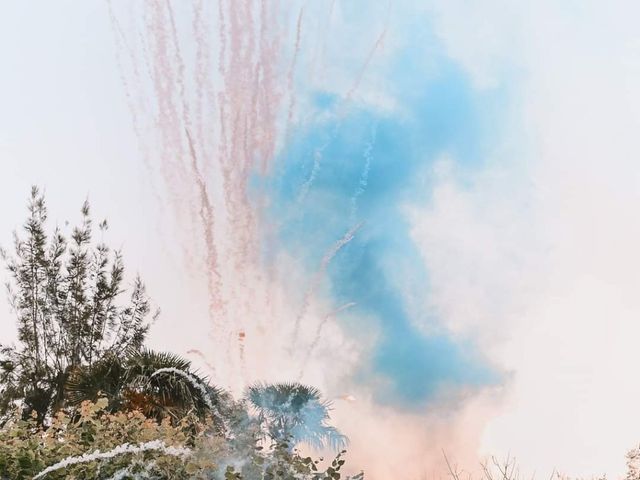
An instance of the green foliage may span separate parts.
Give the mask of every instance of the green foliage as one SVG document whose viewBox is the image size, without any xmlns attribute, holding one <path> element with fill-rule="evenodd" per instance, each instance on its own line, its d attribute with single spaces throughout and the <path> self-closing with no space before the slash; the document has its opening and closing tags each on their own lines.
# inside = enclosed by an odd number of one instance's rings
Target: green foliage
<svg viewBox="0 0 640 480">
<path fill-rule="evenodd" d="M 296 449 L 292 452 L 288 444 L 284 443 L 273 444 L 265 453 L 259 453 L 246 460 L 238 470 L 232 465 L 226 466 L 224 480 L 231 480 L 242 479 L 255 480 L 338 480 L 342 478 L 346 480 L 361 480 L 365 477 L 363 473 L 352 476 L 342 476 L 341 470 L 345 463 L 344 457 L 345 451 L 339 452 L 327 467 L 323 466 L 322 459 L 314 459 L 308 456 L 303 456 Z"/>
<path fill-rule="evenodd" d="M 202 429 L 193 430 L 193 426 L 199 423 L 193 418 L 184 418 L 178 425 L 171 425 L 169 421 L 158 423 L 148 418 L 140 412 L 124 412 L 110 413 L 105 410 L 107 399 L 100 399 L 97 403 L 84 402 L 78 410 L 78 418 L 74 419 L 62 412 L 57 413 L 46 430 L 33 419 L 12 418 L 0 431 L 0 476 L 17 480 L 32 478 L 47 467 L 67 458 L 100 451 L 105 452 L 125 443 L 138 444 L 155 440 L 160 440 L 169 446 L 181 446 L 195 441 L 202 433 Z M 106 461 L 96 461 L 78 464 L 46 475 L 46 479 L 95 479 L 110 478 L 116 471 L 128 468 L 132 471 L 142 471 L 153 461 L 153 466 L 150 472 L 159 477 L 180 479 L 193 478 L 187 472 L 187 464 L 191 470 L 196 466 L 200 469 L 212 467 L 212 462 L 201 459 L 191 458 L 186 462 L 177 457 L 154 452 L 147 452 L 138 455 L 125 454 Z"/>
<path fill-rule="evenodd" d="M 15 234 L 14 255 L 1 252 L 11 277 L 7 285 L 10 301 L 17 318 L 19 344 L 15 347 L 3 346 L 1 350 L 0 371 L 0 414 L 5 414 L 18 402 L 27 416 L 34 412 L 40 425 L 64 404 L 64 386 L 71 372 L 79 368 L 92 365 L 109 355 L 122 355 L 126 350 L 140 350 L 148 329 L 146 319 L 151 308 L 142 282 L 137 278 L 127 301 L 119 303 L 123 293 L 124 266 L 120 252 L 112 252 L 103 242 L 96 244 L 92 242 L 93 227 L 88 202 L 81 209 L 82 223 L 73 229 L 69 239 L 57 227 L 50 236 L 46 233 L 47 211 L 44 198 L 34 186 L 28 206 L 29 215 L 23 227 L 23 236 Z M 103 221 L 99 226 L 102 232 L 108 227 Z"/>
</svg>

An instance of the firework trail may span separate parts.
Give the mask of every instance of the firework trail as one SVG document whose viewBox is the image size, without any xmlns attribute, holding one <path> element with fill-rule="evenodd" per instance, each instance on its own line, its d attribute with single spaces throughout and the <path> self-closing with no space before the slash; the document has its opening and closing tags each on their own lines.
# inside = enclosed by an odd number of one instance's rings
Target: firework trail
<svg viewBox="0 0 640 480">
<path fill-rule="evenodd" d="M 205 105 L 210 104 L 214 110 L 215 94 L 209 73 L 214 70 L 211 61 L 211 49 L 207 40 L 207 32 L 210 27 L 206 21 L 204 7 L 204 0 L 197 0 L 194 5 L 194 11 L 192 25 L 196 47 L 195 60 L 195 99 L 194 118 L 197 140 L 204 157 L 208 157 L 207 143 L 205 140 Z"/>
<path fill-rule="evenodd" d="M 378 49 L 383 45 L 385 37 L 387 33 L 387 25 L 385 27 L 378 37 L 376 41 L 372 47 L 353 84 L 345 96 L 344 104 L 348 104 L 352 100 L 353 96 L 359 87 L 366 72 Z"/>
<path fill-rule="evenodd" d="M 192 138 L 188 130 L 185 127 L 185 132 L 188 142 L 194 178 L 200 197 L 200 207 L 199 211 L 202 224 L 206 249 L 207 269 L 206 269 L 209 286 L 210 298 L 209 304 L 210 314 L 213 317 L 224 308 L 224 304 L 220 296 L 221 285 L 220 284 L 221 277 L 218 268 L 218 256 L 214 232 L 215 223 L 214 220 L 214 210 L 210 200 L 206 185 L 198 167 L 197 158 Z"/>
<path fill-rule="evenodd" d="M 323 156 L 325 150 L 336 138 L 341 128 L 342 120 L 347 114 L 354 95 L 360 86 L 368 68 L 376 53 L 382 46 L 388 30 L 388 22 L 391 4 L 389 2 L 388 6 L 385 26 L 372 46 L 352 85 L 342 99 L 337 109 L 335 125 L 326 142 L 314 150 L 312 169 L 308 178 L 302 185 L 299 192 L 297 202 L 302 203 L 307 196 L 320 170 Z M 333 2 L 330 7 L 333 9 Z"/>
<path fill-rule="evenodd" d="M 313 155 L 313 166 L 308 178 L 301 186 L 296 201 L 298 205 L 302 204 L 306 198 L 320 170 L 324 150 L 328 147 L 335 136 L 335 132 L 324 144 L 314 150 Z"/>
<path fill-rule="evenodd" d="M 199 216 L 197 203 L 193 198 L 193 189 L 189 187 L 192 177 L 192 168 L 189 164 L 189 153 L 184 134 L 185 128 L 189 128 L 189 123 L 184 123 L 190 112 L 185 108 L 184 89 L 184 64 L 181 59 L 172 11 L 169 2 L 148 1 L 144 5 L 145 32 L 142 38 L 148 64 L 151 90 L 152 94 L 150 98 L 143 85 L 138 94 L 150 104 L 150 111 L 154 117 L 157 134 L 155 138 L 159 150 L 155 156 L 158 160 L 159 171 L 169 194 L 169 201 L 175 217 L 181 219 L 180 227 L 185 233 L 187 238 L 197 238 L 202 227 L 197 219 Z M 198 269 L 198 258 L 188 244 L 182 243 L 184 255 L 190 270 Z"/>
<path fill-rule="evenodd" d="M 224 49 L 228 49 L 228 61 L 221 67 L 222 87 L 219 97 L 219 116 L 222 129 L 219 160 L 230 235 L 233 239 L 228 252 L 234 284 L 229 294 L 231 303 L 235 304 L 236 319 L 228 319 L 238 327 L 233 330 L 227 328 L 225 343 L 235 343 L 241 371 L 245 368 L 244 339 L 237 335 L 237 331 L 245 331 L 243 324 L 252 314 L 254 300 L 250 294 L 258 260 L 258 232 L 260 227 L 256 210 L 249 200 L 247 189 L 250 175 L 257 172 L 265 173 L 275 151 L 276 123 L 281 97 L 274 68 L 279 62 L 279 46 L 271 30 L 276 23 L 265 2 L 261 4 L 259 12 L 254 12 L 250 2 L 230 2 L 227 11 L 220 17 L 221 27 L 226 29 Z M 257 25 L 254 16 L 258 18 Z"/>
<path fill-rule="evenodd" d="M 301 322 L 304 318 L 310 306 L 311 301 L 321 281 L 325 275 L 329 265 L 338 252 L 345 246 L 352 241 L 356 234 L 363 225 L 362 221 L 352 228 L 326 252 L 321 261 L 320 267 L 313 278 L 310 286 L 304 296 L 302 307 L 295 319 L 292 341 L 292 345 L 296 345 L 298 338 Z"/>
<path fill-rule="evenodd" d="M 206 367 L 210 369 L 213 374 L 216 370 L 216 367 L 213 365 L 208 361 L 208 357 L 201 351 L 197 349 L 191 349 L 186 352 L 187 355 L 194 355 L 200 358 L 203 362 Z"/>
<path fill-rule="evenodd" d="M 301 31 L 304 9 L 300 9 L 297 21 L 295 45 L 294 46 L 294 52 L 291 64 L 287 78 L 289 101 L 289 105 L 287 117 L 287 121 L 285 131 L 285 141 L 288 139 L 293 118 L 293 114 L 295 107 L 295 102 L 296 98 L 294 90 L 294 74 L 300 49 Z"/>
<path fill-rule="evenodd" d="M 141 131 L 140 120 L 142 114 L 139 110 L 133 94 L 133 89 L 129 83 L 125 75 L 122 54 L 123 49 L 128 54 L 132 69 L 133 78 L 135 85 L 139 87 L 140 81 L 137 58 L 124 33 L 122 27 L 114 13 L 111 1 L 107 0 L 106 2 L 112 31 L 115 44 L 116 58 L 116 63 L 118 67 L 119 78 L 122 85 L 126 101 L 132 120 L 133 131 L 140 148 L 145 166 L 151 170 L 150 155 L 146 143 Z"/>
<path fill-rule="evenodd" d="M 145 126 L 152 108 L 145 100 L 145 96 L 139 93 L 145 90 L 144 80 L 151 82 L 153 77 L 151 70 L 147 46 L 140 34 L 134 38 L 128 38 L 123 27 L 114 10 L 111 0 L 106 0 L 110 25 L 114 41 L 116 64 L 118 68 L 118 74 L 132 122 L 132 129 L 138 144 L 143 163 L 149 175 L 148 175 L 150 190 L 156 204 L 164 215 L 167 205 L 167 201 L 161 193 L 162 189 L 153 173 L 155 169 L 151 159 L 156 157 L 151 146 L 152 142 L 148 136 Z M 191 266 L 196 262 L 192 251 L 182 244 L 182 255 L 186 263 Z M 178 190 L 169 185 L 169 194 L 174 200 L 179 197 Z M 156 219 L 156 231 L 162 231 L 163 229 L 160 219 Z M 145 68 L 146 76 L 142 75 L 139 66 L 141 61 Z M 135 46 L 140 46 L 142 53 L 138 56 Z M 166 247 L 166 252 L 170 256 L 173 249 Z M 169 206 L 173 203 L 170 197 Z"/>
<path fill-rule="evenodd" d="M 179 90 L 182 109 L 182 119 L 188 147 L 191 181 L 196 187 L 198 200 L 197 209 L 203 231 L 206 254 L 206 271 L 209 289 L 209 313 L 214 322 L 223 314 L 224 304 L 220 293 L 221 287 L 220 283 L 221 277 L 219 272 L 218 255 L 215 238 L 215 215 L 206 184 L 200 170 L 196 146 L 191 132 L 192 126 L 189 104 L 186 97 L 186 89 L 184 80 L 185 70 L 185 64 L 180 49 L 174 14 L 170 2 L 166 1 L 167 11 L 173 42 L 174 59 L 177 66 L 177 72 L 176 79 Z M 204 40 L 194 26 L 197 48 L 196 73 L 196 104 L 197 114 L 199 121 L 197 131 L 202 132 L 202 108 L 204 81 L 202 72 L 204 51 L 208 50 L 204 45 Z M 202 5 L 200 4 L 194 9 L 194 23 L 199 23 Z M 200 150 L 204 154 L 204 142 L 200 142 Z M 217 325 L 219 328 L 221 322 L 217 321 Z"/>
<path fill-rule="evenodd" d="M 350 213 L 351 223 L 355 223 L 357 214 L 357 203 L 359 198 L 365 191 L 368 184 L 368 181 L 372 158 L 372 151 L 375 144 L 377 132 L 377 125 L 374 125 L 371 132 L 371 138 L 369 142 L 366 146 L 363 155 L 365 162 L 356 190 L 351 199 L 351 215 Z"/>
<path fill-rule="evenodd" d="M 151 375 L 150 378 L 160 375 L 165 374 L 177 375 L 185 379 L 195 388 L 199 391 L 202 400 L 204 401 L 211 411 L 217 410 L 211 399 L 210 393 L 207 389 L 207 386 L 201 382 L 194 376 L 189 373 L 179 369 L 171 367 L 156 369 Z"/>
<path fill-rule="evenodd" d="M 322 337 L 321 336 L 324 326 L 332 319 L 342 312 L 357 305 L 355 302 L 349 302 L 327 314 L 318 325 L 314 334 L 313 340 L 308 348 L 307 348 L 305 356 L 301 364 L 301 368 L 298 377 L 298 381 L 301 381 L 307 364 L 308 364 L 309 360 L 317 347 Z"/>
<path fill-rule="evenodd" d="M 310 73 L 309 78 L 314 79 L 316 78 L 317 63 L 319 62 L 318 58 L 322 59 L 324 53 L 325 43 L 326 37 L 329 32 L 334 9 L 336 0 L 331 0 L 326 19 L 325 23 L 321 29 L 317 39 L 316 45 L 314 51 L 313 58 L 311 62 L 311 69 Z"/>
<path fill-rule="evenodd" d="M 168 455 L 185 458 L 189 456 L 193 453 L 189 448 L 169 446 L 160 440 L 154 440 L 134 445 L 126 443 L 120 445 L 106 452 L 102 452 L 98 450 L 78 456 L 73 456 L 67 457 L 57 463 L 46 468 L 33 477 L 33 480 L 42 478 L 55 471 L 66 468 L 73 465 L 111 459 L 117 456 L 128 454 L 138 454 L 153 451 Z"/>
</svg>

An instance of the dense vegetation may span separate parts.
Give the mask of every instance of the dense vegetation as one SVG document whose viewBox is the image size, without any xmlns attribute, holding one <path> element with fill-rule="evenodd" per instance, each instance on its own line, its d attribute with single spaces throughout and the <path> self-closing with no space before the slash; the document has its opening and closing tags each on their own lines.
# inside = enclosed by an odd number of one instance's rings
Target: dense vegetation
<svg viewBox="0 0 640 480">
<path fill-rule="evenodd" d="M 137 277 L 128 293 L 124 287 L 125 271 L 122 256 L 102 242 L 94 242 L 94 228 L 88 203 L 83 204 L 81 224 L 73 229 L 69 239 L 57 228 L 47 234 L 47 204 L 37 188 L 33 188 L 28 206 L 28 216 L 21 233 L 16 233 L 13 253 L 1 251 L 9 273 L 8 293 L 18 326 L 17 345 L 2 345 L 0 363 L 0 478 L 135 479 L 340 479 L 346 438 L 328 423 L 330 406 L 315 388 L 299 384 L 257 384 L 250 387 L 242 398 L 236 399 L 193 371 L 189 361 L 171 353 L 148 350 L 144 345 L 152 309 L 141 280 Z M 301 455 L 297 448 L 302 442 L 314 447 L 330 447 L 341 453 L 326 463 Z M 97 225 L 100 232 L 107 229 L 106 221 Z"/>
</svg>

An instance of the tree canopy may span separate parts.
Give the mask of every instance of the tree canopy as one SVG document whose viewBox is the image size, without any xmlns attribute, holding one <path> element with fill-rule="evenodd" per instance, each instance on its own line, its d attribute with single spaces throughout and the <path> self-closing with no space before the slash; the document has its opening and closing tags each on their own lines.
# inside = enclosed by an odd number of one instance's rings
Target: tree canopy
<svg viewBox="0 0 640 480">
<path fill-rule="evenodd" d="M 21 230 L 15 233 L 13 255 L 3 250 L 2 255 L 10 274 L 7 289 L 11 306 L 17 318 L 18 342 L 16 346 L 2 345 L 0 367 L 0 383 L 2 387 L 0 398 L 0 413 L 5 413 L 17 399 L 24 399 L 24 414 L 29 415 L 34 411 L 40 423 L 64 404 L 64 387 L 72 372 L 83 367 L 90 367 L 110 356 L 121 355 L 128 351 L 141 349 L 149 326 L 150 303 L 141 280 L 137 276 L 128 292 L 124 284 L 125 269 L 121 253 L 108 247 L 104 242 L 93 242 L 94 226 L 88 201 L 81 206 L 81 223 L 72 229 L 68 238 L 57 225 L 50 233 L 47 229 L 48 213 L 44 197 L 37 188 L 33 186 L 28 204 L 28 216 Z M 107 222 L 103 221 L 97 227 L 102 233 L 107 229 Z"/>
</svg>

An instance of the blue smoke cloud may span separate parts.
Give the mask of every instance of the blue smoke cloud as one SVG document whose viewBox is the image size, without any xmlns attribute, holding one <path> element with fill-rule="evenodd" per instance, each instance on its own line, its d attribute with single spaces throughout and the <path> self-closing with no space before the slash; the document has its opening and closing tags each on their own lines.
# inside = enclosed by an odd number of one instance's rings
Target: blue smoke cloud
<svg viewBox="0 0 640 480">
<path fill-rule="evenodd" d="M 442 54 L 437 54 L 428 71 L 420 62 L 421 51 L 417 48 L 408 48 L 394 58 L 386 82 L 399 107 L 391 113 L 355 104 L 345 107 L 340 98 L 324 92 L 316 92 L 313 101 L 317 119 L 295 130 L 279 158 L 273 175 L 264 187 L 272 199 L 271 218 L 279 224 L 278 244 L 302 259 L 311 271 L 317 270 L 323 256 L 346 232 L 360 221 L 364 222 L 353 241 L 340 250 L 330 265 L 327 273 L 335 305 L 356 301 L 355 312 L 379 332 L 377 342 L 357 373 L 355 382 L 376 382 L 376 400 L 383 403 L 401 404 L 408 408 L 426 406 L 444 386 L 480 386 L 497 381 L 498 375 L 482 358 L 469 339 L 452 338 L 445 333 L 438 333 L 439 318 L 412 318 L 407 295 L 423 296 L 429 295 L 429 274 L 410 236 L 410 226 L 401 209 L 406 204 L 428 200 L 429 191 L 423 180 L 425 171 L 441 155 L 445 153 L 465 168 L 472 170 L 479 166 L 496 133 L 485 127 L 498 128 L 506 95 L 502 89 L 475 91 L 464 72 Z M 427 323 L 436 333 L 428 336 L 416 327 L 416 320 Z M 364 326 L 344 325 L 354 335 Z"/>
</svg>

